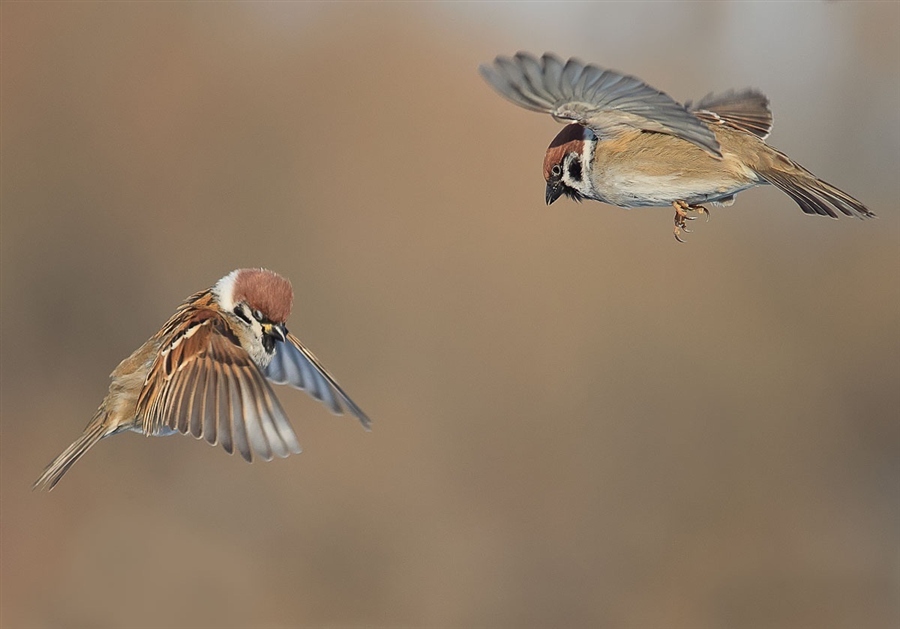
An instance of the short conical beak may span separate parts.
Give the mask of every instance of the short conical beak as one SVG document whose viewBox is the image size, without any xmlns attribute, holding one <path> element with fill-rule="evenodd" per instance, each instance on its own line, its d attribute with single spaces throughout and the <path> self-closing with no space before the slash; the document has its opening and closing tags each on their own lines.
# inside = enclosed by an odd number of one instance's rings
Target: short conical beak
<svg viewBox="0 0 900 629">
<path fill-rule="evenodd" d="M 262 326 L 264 334 L 277 340 L 283 342 L 286 340 L 287 330 L 284 324 L 264 323 Z"/>
<path fill-rule="evenodd" d="M 551 205 L 555 201 L 563 194 L 564 186 L 562 182 L 552 183 L 548 182 L 546 188 L 545 200 L 547 205 Z"/>
</svg>

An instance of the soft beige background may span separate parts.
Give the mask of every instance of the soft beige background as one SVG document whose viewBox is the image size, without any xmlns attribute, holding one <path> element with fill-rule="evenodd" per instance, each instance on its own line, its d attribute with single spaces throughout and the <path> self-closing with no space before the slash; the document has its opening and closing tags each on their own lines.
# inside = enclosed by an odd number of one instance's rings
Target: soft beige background
<svg viewBox="0 0 900 629">
<path fill-rule="evenodd" d="M 898 623 L 900 496 L 900 8 L 897 3 L 496 4 L 2 3 L 2 627 L 511 627 L 754 628 L 895 627 Z M 680 245 L 673 241 L 671 209 L 622 210 L 595 203 L 543 205 L 542 154 L 559 127 L 552 120 L 507 104 L 481 82 L 476 65 L 519 49 L 572 55 L 638 75 L 681 100 L 748 84 L 767 92 L 776 116 L 771 143 L 868 204 L 881 218 L 869 222 L 808 217 L 773 187 L 745 192 Z M 289 276 L 299 297 L 290 324 L 376 422 L 370 435 L 294 390 L 278 389 L 305 449 L 301 456 L 253 466 L 189 438 L 147 439 L 131 433 L 99 444 L 49 496 L 29 491 L 41 468 L 79 433 L 104 395 L 111 368 L 157 329 L 184 297 L 245 265 L 264 265 Z"/>
</svg>

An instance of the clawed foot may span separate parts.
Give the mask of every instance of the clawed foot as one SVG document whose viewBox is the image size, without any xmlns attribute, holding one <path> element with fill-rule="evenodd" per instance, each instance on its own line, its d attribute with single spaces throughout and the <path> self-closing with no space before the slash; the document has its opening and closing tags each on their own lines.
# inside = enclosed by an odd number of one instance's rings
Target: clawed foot
<svg viewBox="0 0 900 629">
<path fill-rule="evenodd" d="M 692 205 L 682 201 L 676 201 L 672 204 L 675 209 L 674 226 L 674 238 L 680 242 L 686 242 L 680 237 L 682 233 L 692 233 L 686 227 L 686 221 L 691 220 L 695 220 L 696 216 L 689 216 L 686 212 L 695 212 L 705 214 L 708 222 L 709 216 L 708 209 L 701 205 Z"/>
</svg>

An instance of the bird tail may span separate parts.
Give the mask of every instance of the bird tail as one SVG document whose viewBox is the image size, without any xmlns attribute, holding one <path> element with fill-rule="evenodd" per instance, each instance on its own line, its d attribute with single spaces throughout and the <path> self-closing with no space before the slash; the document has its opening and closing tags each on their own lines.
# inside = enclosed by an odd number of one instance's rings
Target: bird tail
<svg viewBox="0 0 900 629">
<path fill-rule="evenodd" d="M 832 185 L 818 178 L 782 153 L 771 149 L 774 154 L 769 165 L 757 171 L 759 175 L 769 183 L 774 185 L 790 196 L 806 214 L 814 214 L 838 218 L 839 214 L 861 218 L 873 218 L 877 216 L 856 199 Z"/>
<path fill-rule="evenodd" d="M 33 489 L 45 490 L 50 491 L 75 462 L 79 460 L 87 451 L 107 434 L 103 421 L 104 415 L 99 412 L 88 425 L 83 434 L 67 448 L 51 463 L 47 467 L 33 485 Z"/>
</svg>

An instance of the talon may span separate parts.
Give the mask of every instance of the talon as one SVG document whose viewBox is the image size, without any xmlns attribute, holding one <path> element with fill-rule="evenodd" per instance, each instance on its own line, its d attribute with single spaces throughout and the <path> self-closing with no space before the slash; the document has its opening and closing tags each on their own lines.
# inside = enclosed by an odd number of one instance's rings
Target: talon
<svg viewBox="0 0 900 629">
<path fill-rule="evenodd" d="M 703 205 L 691 205 L 684 201 L 676 201 L 672 203 L 675 210 L 674 224 L 675 224 L 674 234 L 676 239 L 680 242 L 686 242 L 680 238 L 680 234 L 685 233 L 693 233 L 686 228 L 686 221 L 692 221 L 696 219 L 696 216 L 690 216 L 687 212 L 695 212 L 705 214 L 708 222 L 709 218 L 709 212 Z"/>
</svg>

